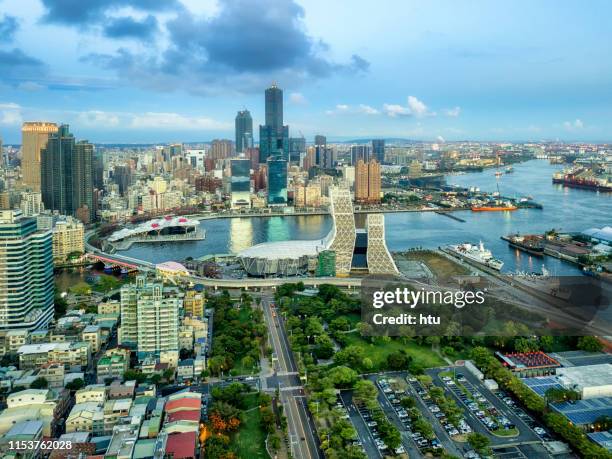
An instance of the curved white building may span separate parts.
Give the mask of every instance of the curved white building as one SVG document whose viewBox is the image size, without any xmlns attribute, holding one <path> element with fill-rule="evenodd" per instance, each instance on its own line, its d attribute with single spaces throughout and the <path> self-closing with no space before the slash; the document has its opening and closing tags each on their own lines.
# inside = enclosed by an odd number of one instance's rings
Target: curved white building
<svg viewBox="0 0 612 459">
<path fill-rule="evenodd" d="M 251 247 L 240 252 L 238 258 L 242 266 L 249 275 L 261 277 L 270 276 L 287 276 L 305 274 L 314 269 L 319 254 L 324 251 L 333 251 L 335 255 L 335 272 L 336 276 L 344 277 L 350 274 L 353 261 L 356 237 L 356 230 L 351 195 L 347 187 L 334 187 L 330 190 L 331 198 L 332 229 L 323 239 L 311 240 L 300 240 L 262 243 Z M 398 274 L 397 269 L 386 246 L 384 236 L 384 216 L 380 214 L 368 215 L 368 236 L 371 231 L 371 236 L 368 240 L 367 260 L 369 272 L 376 274 Z"/>
<path fill-rule="evenodd" d="M 151 220 L 140 224 L 132 228 L 125 228 L 115 232 L 108 238 L 108 242 L 115 244 L 126 240 L 133 239 L 138 242 L 145 242 L 149 241 L 153 242 L 161 240 L 184 239 L 189 235 L 189 240 L 196 239 L 204 239 L 203 231 L 200 227 L 199 221 L 180 216 L 166 216 L 161 218 Z"/>
</svg>

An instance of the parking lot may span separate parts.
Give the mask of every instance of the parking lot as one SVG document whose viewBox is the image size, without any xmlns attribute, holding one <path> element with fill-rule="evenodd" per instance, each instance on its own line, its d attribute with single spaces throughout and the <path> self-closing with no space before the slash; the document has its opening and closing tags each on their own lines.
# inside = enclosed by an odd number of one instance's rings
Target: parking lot
<svg viewBox="0 0 612 459">
<path fill-rule="evenodd" d="M 382 458 L 383 456 L 376 446 L 374 439 L 366 423 L 361 414 L 353 403 L 352 398 L 352 390 L 340 391 L 340 400 L 342 405 L 346 410 L 346 412 L 358 435 L 360 444 L 364 452 L 368 458 Z"/>
</svg>

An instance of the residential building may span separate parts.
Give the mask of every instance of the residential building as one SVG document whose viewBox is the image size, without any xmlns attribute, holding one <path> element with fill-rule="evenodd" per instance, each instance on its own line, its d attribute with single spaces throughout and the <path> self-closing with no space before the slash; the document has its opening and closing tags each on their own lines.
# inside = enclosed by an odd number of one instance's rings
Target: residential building
<svg viewBox="0 0 612 459">
<path fill-rule="evenodd" d="M 366 163 L 361 159 L 357 162 L 355 174 L 355 201 L 363 203 L 379 203 L 381 199 L 381 180 L 380 165 L 377 161 L 373 159 Z"/>
<path fill-rule="evenodd" d="M 202 318 L 204 317 L 204 310 L 206 302 L 203 292 L 192 289 L 186 291 L 183 301 L 183 307 L 186 315 L 193 317 Z"/>
<path fill-rule="evenodd" d="M 103 435 L 105 432 L 104 421 L 104 412 L 102 406 L 96 402 L 85 402 L 75 404 L 66 419 L 65 426 L 66 433 L 77 432 L 89 432 L 96 436 Z"/>
<path fill-rule="evenodd" d="M 89 344 L 84 342 L 54 342 L 52 343 L 30 344 L 22 346 L 18 349 L 19 361 L 19 365 L 20 369 L 32 369 L 51 362 L 57 362 L 69 367 L 74 366 L 87 367 L 90 359 L 90 355 Z"/>
<path fill-rule="evenodd" d="M 25 329 L 32 330 L 45 327 L 52 319 L 54 299 L 52 236 L 50 231 L 38 231 L 36 218 L 23 217 L 20 211 L 0 211 L 0 251 L 0 286 L 0 329 Z"/>
<path fill-rule="evenodd" d="M 42 202 L 41 192 L 21 192 L 21 199 L 20 206 L 23 216 L 37 216 L 44 210 L 44 206 Z"/>
<path fill-rule="evenodd" d="M 209 151 L 209 157 L 215 160 L 224 159 L 233 156 L 234 152 L 234 145 L 231 140 L 223 139 L 216 139 L 212 141 L 211 147 Z"/>
<path fill-rule="evenodd" d="M 101 344 L 101 327 L 97 325 L 88 325 L 81 331 L 81 337 L 82 341 L 90 344 L 91 348 L 91 352 L 95 354 L 100 350 Z"/>
<path fill-rule="evenodd" d="M 57 124 L 48 122 L 24 122 L 22 126 L 22 164 L 23 184 L 34 191 L 41 191 L 41 157 L 49 139 L 49 135 L 57 133 L 58 129 Z"/>
<path fill-rule="evenodd" d="M 106 386 L 101 383 L 99 384 L 89 385 L 76 391 L 75 396 L 75 402 L 78 404 L 92 402 L 99 404 L 103 404 L 106 400 Z"/>
<path fill-rule="evenodd" d="M 148 355 L 159 355 L 164 351 L 173 351 L 178 352 L 178 319 L 181 302 L 177 288 L 167 287 L 159 280 L 148 280 L 143 276 L 138 276 L 135 284 L 124 285 L 121 290 L 121 314 L 120 343 L 135 347 L 141 360 Z"/>
<path fill-rule="evenodd" d="M 365 163 L 369 162 L 370 158 L 370 145 L 352 145 L 351 148 L 351 165 L 356 166 L 360 159 Z"/>
<path fill-rule="evenodd" d="M 306 153 L 306 139 L 303 137 L 290 137 L 289 140 L 289 161 L 293 164 L 302 165 L 304 156 Z"/>
<path fill-rule="evenodd" d="M 372 139 L 372 155 L 377 161 L 382 164 L 385 160 L 385 139 Z"/>
<path fill-rule="evenodd" d="M 111 356 L 104 356 L 97 361 L 96 373 L 97 375 L 97 382 L 100 384 L 105 382 L 110 379 L 122 379 L 124 374 L 129 368 L 129 359 L 128 361 L 124 355 L 113 355 Z"/>
<path fill-rule="evenodd" d="M 65 262 L 70 254 L 83 254 L 85 250 L 84 245 L 84 226 L 82 222 L 72 217 L 66 217 L 66 219 L 57 221 L 54 226 L 52 231 L 53 251 L 53 259 L 59 262 Z"/>
</svg>

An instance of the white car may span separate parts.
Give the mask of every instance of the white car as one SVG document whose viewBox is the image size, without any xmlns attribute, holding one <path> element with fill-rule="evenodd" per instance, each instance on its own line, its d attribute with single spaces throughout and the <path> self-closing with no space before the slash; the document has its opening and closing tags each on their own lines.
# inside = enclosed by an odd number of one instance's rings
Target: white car
<svg viewBox="0 0 612 459">
<path fill-rule="evenodd" d="M 403 446 L 399 446 L 399 447 L 395 449 L 395 454 L 404 454 L 405 452 L 405 450 Z"/>
</svg>

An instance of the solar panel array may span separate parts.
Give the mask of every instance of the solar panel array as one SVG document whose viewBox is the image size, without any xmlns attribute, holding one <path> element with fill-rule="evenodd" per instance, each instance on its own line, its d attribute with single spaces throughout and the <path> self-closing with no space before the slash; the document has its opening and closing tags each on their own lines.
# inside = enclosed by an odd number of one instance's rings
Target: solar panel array
<svg viewBox="0 0 612 459">
<path fill-rule="evenodd" d="M 537 394 L 544 397 L 547 390 L 553 388 L 557 388 L 561 389 L 562 387 L 554 377 L 534 377 L 530 378 L 522 378 L 523 383 L 524 383 Z"/>
<path fill-rule="evenodd" d="M 596 398 L 583 400 L 579 400 L 573 403 L 568 402 L 556 403 L 550 405 L 557 411 L 563 414 L 573 423 L 577 425 L 592 424 L 601 416 L 608 416 L 612 417 L 612 397 L 604 397 L 600 398 Z"/>
</svg>

